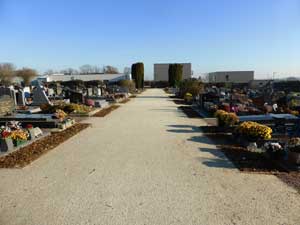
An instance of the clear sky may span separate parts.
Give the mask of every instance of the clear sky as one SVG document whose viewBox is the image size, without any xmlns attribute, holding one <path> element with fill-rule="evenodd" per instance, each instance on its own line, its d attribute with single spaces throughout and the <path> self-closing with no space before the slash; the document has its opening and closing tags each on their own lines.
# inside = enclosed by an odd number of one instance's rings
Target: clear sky
<svg viewBox="0 0 300 225">
<path fill-rule="evenodd" d="M 63 69 L 67 67 L 72 67 L 76 68 L 84 64 L 100 65 L 114 65 L 122 72 L 124 67 L 138 61 L 144 62 L 146 78 L 153 78 L 153 63 L 172 62 L 191 62 L 196 76 L 201 73 L 222 70 L 255 70 L 257 77 L 265 77 L 270 74 L 300 75 L 300 0 L 148 0 L 33 0 L 0 0 L 0 62 L 13 62 L 19 67 L 27 66 L 35 68 L 40 72 L 50 69 Z"/>
</svg>

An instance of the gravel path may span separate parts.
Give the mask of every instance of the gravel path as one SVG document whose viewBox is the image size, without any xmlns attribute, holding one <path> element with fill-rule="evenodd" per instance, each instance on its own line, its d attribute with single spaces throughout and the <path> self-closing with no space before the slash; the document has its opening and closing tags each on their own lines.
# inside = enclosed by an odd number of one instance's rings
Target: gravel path
<svg viewBox="0 0 300 225">
<path fill-rule="evenodd" d="M 239 173 L 232 165 L 215 147 L 207 138 L 203 137 L 197 128 L 204 120 L 187 118 L 177 110 L 177 106 L 159 89 L 149 89 L 140 96 L 132 100 L 104 118 L 90 118 L 89 120 L 93 125 L 23 169 L 0 169 L 0 225 L 16 224 L 51 225 L 76 224 L 127 225 L 168 225 L 172 224 L 191 225 L 261 224 L 266 225 L 300 224 L 300 196 L 295 190 L 287 186 L 274 176 Z"/>
</svg>

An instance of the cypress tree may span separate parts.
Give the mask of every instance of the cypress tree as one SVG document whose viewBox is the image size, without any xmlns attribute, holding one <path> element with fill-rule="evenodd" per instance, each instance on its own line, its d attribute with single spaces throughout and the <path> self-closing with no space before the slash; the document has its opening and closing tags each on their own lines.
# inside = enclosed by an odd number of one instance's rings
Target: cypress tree
<svg viewBox="0 0 300 225">
<path fill-rule="evenodd" d="M 170 87 L 173 87 L 175 85 L 174 82 L 174 64 L 170 64 L 169 66 L 168 73 L 168 82 Z"/>
<path fill-rule="evenodd" d="M 131 69 L 132 78 L 135 82 L 137 90 L 138 89 L 144 88 L 144 64 L 142 63 L 133 63 Z"/>
<path fill-rule="evenodd" d="M 131 74 L 132 80 L 134 80 L 135 82 L 136 78 L 136 64 L 132 64 L 131 69 Z"/>
<path fill-rule="evenodd" d="M 176 87 L 178 87 L 181 81 L 182 81 L 183 73 L 183 65 L 181 64 L 174 64 L 174 82 Z"/>
<path fill-rule="evenodd" d="M 168 76 L 169 86 L 174 87 L 178 87 L 180 82 L 181 82 L 182 78 L 183 70 L 183 66 L 180 64 L 171 64 L 169 65 Z"/>
</svg>

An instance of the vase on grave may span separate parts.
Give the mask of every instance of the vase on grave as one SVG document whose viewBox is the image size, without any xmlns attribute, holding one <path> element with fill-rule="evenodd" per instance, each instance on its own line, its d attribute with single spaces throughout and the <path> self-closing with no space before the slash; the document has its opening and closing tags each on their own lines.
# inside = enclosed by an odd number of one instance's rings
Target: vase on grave
<svg viewBox="0 0 300 225">
<path fill-rule="evenodd" d="M 28 141 L 26 140 L 17 139 L 13 140 L 13 143 L 15 147 L 18 147 L 26 143 Z"/>
<path fill-rule="evenodd" d="M 14 146 L 13 142 L 11 138 L 1 138 L 0 141 L 0 151 L 2 152 L 6 152 L 11 150 L 15 147 Z"/>
</svg>

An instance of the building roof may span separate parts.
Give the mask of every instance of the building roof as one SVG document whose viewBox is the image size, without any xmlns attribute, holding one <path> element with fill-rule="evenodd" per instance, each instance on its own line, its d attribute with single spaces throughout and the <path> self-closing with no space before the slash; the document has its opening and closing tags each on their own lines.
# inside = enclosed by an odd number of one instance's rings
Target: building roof
<svg viewBox="0 0 300 225">
<path fill-rule="evenodd" d="M 61 81 L 78 80 L 87 81 L 96 80 L 105 81 L 116 82 L 122 80 L 129 79 L 129 76 L 125 74 L 81 74 L 71 75 L 57 74 L 54 74 L 50 75 L 41 76 L 37 79 L 46 80 L 47 82 L 56 81 Z"/>
</svg>

